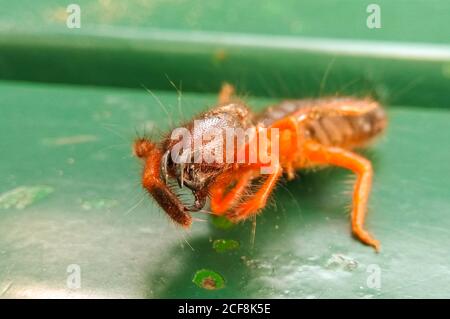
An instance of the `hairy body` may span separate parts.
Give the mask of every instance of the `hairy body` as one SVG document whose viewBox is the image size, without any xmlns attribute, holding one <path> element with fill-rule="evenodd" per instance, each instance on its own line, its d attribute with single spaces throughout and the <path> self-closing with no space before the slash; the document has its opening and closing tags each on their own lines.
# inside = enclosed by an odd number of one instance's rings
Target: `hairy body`
<svg viewBox="0 0 450 319">
<path fill-rule="evenodd" d="M 380 245 L 363 227 L 372 180 L 373 172 L 370 161 L 353 152 L 354 149 L 365 146 L 383 131 L 387 124 L 386 115 L 379 103 L 369 98 L 335 97 L 315 99 L 287 100 L 270 107 L 258 114 L 254 114 L 243 102 L 233 96 L 233 88 L 229 85 L 225 85 L 219 95 L 218 105 L 182 126 L 190 133 L 190 151 L 188 155 L 190 161 L 178 163 L 174 158 L 172 150 L 179 141 L 168 136 L 159 143 L 155 143 L 145 138 L 137 139 L 134 144 L 134 153 L 145 161 L 142 179 L 143 186 L 175 222 L 186 227 L 193 223 L 190 213 L 202 209 L 209 197 L 212 214 L 225 216 L 229 219 L 236 222 L 249 218 L 264 208 L 280 177 L 284 174 L 290 179 L 294 178 L 296 170 L 329 165 L 342 167 L 353 171 L 357 176 L 353 193 L 351 220 L 353 234 L 364 243 L 370 245 L 379 251 Z M 230 147 L 222 154 L 224 158 L 232 158 L 232 161 L 192 161 L 196 154 L 214 147 L 217 142 L 205 141 L 202 137 L 214 130 L 225 130 L 230 129 L 252 130 L 251 138 L 258 139 L 258 147 L 264 147 L 268 153 L 275 152 L 273 134 L 263 135 L 263 129 L 276 129 L 276 161 L 271 163 L 271 171 L 267 174 L 261 174 L 261 168 L 267 167 L 267 163 L 259 159 L 253 162 L 248 160 L 251 149 L 248 139 L 240 148 L 236 142 L 229 155 Z M 177 179 L 179 187 L 187 186 L 192 192 L 195 200 L 192 206 L 186 207 L 168 181 Z M 238 160 L 239 154 L 245 154 L 243 162 Z M 222 143 L 228 144 L 224 132 Z M 194 143 L 200 139 L 201 143 Z"/>
</svg>

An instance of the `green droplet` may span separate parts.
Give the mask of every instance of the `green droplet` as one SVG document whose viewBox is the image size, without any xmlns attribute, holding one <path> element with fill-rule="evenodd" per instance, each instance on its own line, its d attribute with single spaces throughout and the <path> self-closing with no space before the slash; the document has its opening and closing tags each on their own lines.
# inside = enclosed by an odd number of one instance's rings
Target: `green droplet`
<svg viewBox="0 0 450 319">
<path fill-rule="evenodd" d="M 213 225 L 218 228 L 223 229 L 228 229 L 232 228 L 235 224 L 233 223 L 228 219 L 224 216 L 213 216 L 212 221 Z"/>
<path fill-rule="evenodd" d="M 239 247 L 240 246 L 238 241 L 230 239 L 218 239 L 213 241 L 213 248 L 216 252 L 220 253 L 232 250 L 238 249 Z"/>
<path fill-rule="evenodd" d="M 209 290 L 214 290 L 223 288 L 225 285 L 225 281 L 223 277 L 219 274 L 218 273 L 211 270 L 205 269 L 201 269 L 196 272 L 192 280 L 198 287 Z"/>
</svg>

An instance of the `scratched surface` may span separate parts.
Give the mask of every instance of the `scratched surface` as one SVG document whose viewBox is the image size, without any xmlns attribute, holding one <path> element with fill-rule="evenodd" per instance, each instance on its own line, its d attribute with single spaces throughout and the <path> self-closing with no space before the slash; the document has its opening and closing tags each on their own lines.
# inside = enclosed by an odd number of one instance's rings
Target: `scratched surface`
<svg viewBox="0 0 450 319">
<path fill-rule="evenodd" d="M 350 237 L 347 211 L 350 174 L 339 169 L 303 174 L 295 181 L 282 184 L 274 194 L 274 203 L 257 218 L 255 245 L 251 248 L 251 224 L 247 223 L 228 229 L 220 228 L 205 216 L 206 222 L 196 222 L 189 232 L 177 229 L 139 188 L 140 165 L 131 155 L 130 143 L 137 131 L 168 128 L 167 117 L 154 99 L 144 90 L 78 87 L 68 85 L 36 84 L 2 81 L 0 85 L 0 147 L 2 151 L 0 169 L 0 296 L 5 297 L 135 297 L 142 298 L 191 297 L 331 298 L 450 297 L 450 257 L 448 250 L 450 235 L 450 154 L 448 150 L 450 113 L 445 108 L 429 109 L 397 105 L 389 107 L 390 126 L 387 134 L 366 154 L 373 161 L 376 173 L 367 226 L 382 242 L 382 254 L 377 254 Z M 189 117 L 215 102 L 215 94 L 184 93 L 182 101 L 183 116 Z M 204 289 L 193 282 L 194 276 L 203 269 L 214 272 L 224 280 L 224 288 L 218 290 Z M 173 120 L 179 120 L 176 91 L 154 91 L 169 110 Z M 72 290 L 67 287 L 67 266 L 77 264 L 81 270 L 81 288 Z M 238 241 L 233 249 L 217 252 L 217 240 Z M 374 269 L 381 271 L 380 288 L 374 288 L 370 275 Z M 258 108 L 273 100 L 250 98 L 248 102 Z"/>
</svg>

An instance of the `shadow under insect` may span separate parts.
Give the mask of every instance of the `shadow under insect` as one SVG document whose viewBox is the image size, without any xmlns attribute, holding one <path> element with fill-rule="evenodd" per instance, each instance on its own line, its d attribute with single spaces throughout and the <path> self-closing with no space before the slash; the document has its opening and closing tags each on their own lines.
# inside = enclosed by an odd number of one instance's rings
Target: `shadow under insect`
<svg viewBox="0 0 450 319">
<path fill-rule="evenodd" d="M 308 263 L 312 255 L 329 255 L 343 248 L 339 241 L 345 242 L 350 236 L 348 225 L 348 216 L 346 208 L 351 202 L 352 185 L 344 181 L 355 180 L 350 172 L 335 168 L 328 168 L 323 170 L 301 172 L 298 178 L 289 182 L 282 180 L 268 205 L 256 218 L 256 225 L 250 220 L 244 223 L 232 224 L 220 217 L 210 217 L 207 235 L 195 236 L 189 240 L 190 248 L 177 245 L 161 257 L 159 271 L 148 274 L 146 296 L 150 298 L 217 298 L 256 297 L 254 290 L 247 287 L 258 281 L 258 276 L 268 276 L 276 280 L 279 267 L 294 257 L 299 264 Z M 202 287 L 200 282 L 195 279 L 199 271 L 210 271 L 215 274 L 205 281 L 206 286 Z M 218 251 L 217 247 L 222 241 L 231 242 L 231 248 Z M 335 236 L 326 232 L 321 227 L 326 219 Z M 219 275 L 223 280 L 218 287 L 215 287 L 214 276 Z M 341 236 L 341 240 L 335 241 L 336 236 Z M 355 246 L 360 246 L 355 240 Z M 261 283 L 261 289 L 266 289 Z"/>
</svg>

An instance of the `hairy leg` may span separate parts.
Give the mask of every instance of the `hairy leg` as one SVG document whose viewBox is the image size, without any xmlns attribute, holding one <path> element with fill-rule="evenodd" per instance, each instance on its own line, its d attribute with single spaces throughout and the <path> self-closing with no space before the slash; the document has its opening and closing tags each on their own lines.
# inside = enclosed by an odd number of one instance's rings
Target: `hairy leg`
<svg viewBox="0 0 450 319">
<path fill-rule="evenodd" d="M 221 178 L 213 184 L 210 190 L 211 204 L 211 210 L 215 213 L 220 215 L 226 213 L 230 209 L 238 202 L 246 188 L 250 183 L 254 173 L 252 170 L 241 172 L 239 170 L 233 172 L 228 176 Z M 230 189 L 226 193 L 227 187 L 237 181 L 236 185 Z"/>
<path fill-rule="evenodd" d="M 218 103 L 220 104 L 224 104 L 230 102 L 230 101 L 233 96 L 235 91 L 234 87 L 230 84 L 226 83 L 225 82 L 222 86 L 218 96 Z"/>
<path fill-rule="evenodd" d="M 243 202 L 237 207 L 235 211 L 228 216 L 231 220 L 236 221 L 240 221 L 245 219 L 255 214 L 262 208 L 266 205 L 267 201 L 275 186 L 278 180 L 282 173 L 282 169 L 279 165 L 275 167 L 274 173 L 270 174 L 255 194 L 249 199 Z"/>
<path fill-rule="evenodd" d="M 341 148 L 324 146 L 320 144 L 312 142 L 307 142 L 304 147 L 305 156 L 314 163 L 338 166 L 351 170 L 357 175 L 357 180 L 354 187 L 352 212 L 351 219 L 352 230 L 355 236 L 362 242 L 375 248 L 377 252 L 380 248 L 380 243 L 369 234 L 364 228 L 364 224 L 368 200 L 371 188 L 373 172 L 371 162 L 357 154 Z"/>
<path fill-rule="evenodd" d="M 269 127 L 272 128 L 278 128 L 280 131 L 280 149 L 284 152 L 283 156 L 286 156 L 286 159 L 280 159 L 284 164 L 288 179 L 288 180 L 292 180 L 295 176 L 295 172 L 293 167 L 293 163 L 297 160 L 298 145 L 299 135 L 297 122 L 295 118 L 291 116 L 289 116 L 278 121 Z M 291 132 L 287 141 L 283 140 L 285 130 Z"/>
</svg>

